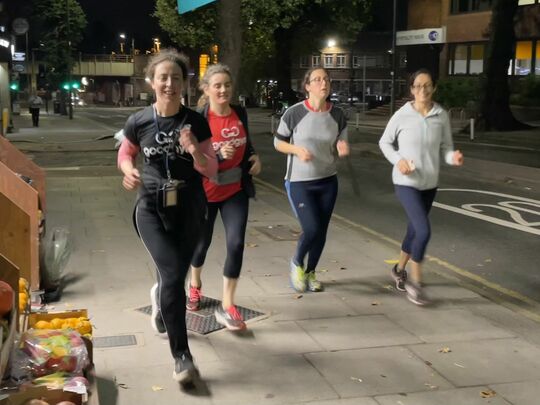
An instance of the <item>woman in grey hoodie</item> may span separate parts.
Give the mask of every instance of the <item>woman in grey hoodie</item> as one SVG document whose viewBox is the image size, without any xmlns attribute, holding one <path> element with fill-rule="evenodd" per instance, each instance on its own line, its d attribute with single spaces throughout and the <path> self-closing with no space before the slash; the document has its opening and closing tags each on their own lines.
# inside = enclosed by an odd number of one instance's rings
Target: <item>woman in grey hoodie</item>
<svg viewBox="0 0 540 405">
<path fill-rule="evenodd" d="M 436 87 L 431 73 L 425 69 L 421 69 L 411 75 L 410 90 L 414 100 L 407 103 L 392 116 L 379 142 L 379 146 L 388 161 L 394 165 L 392 175 L 396 194 L 408 217 L 408 225 L 406 234 L 402 243 L 399 263 L 392 268 L 392 276 L 396 283 L 396 289 L 407 292 L 407 299 L 418 305 L 425 305 L 428 301 L 421 287 L 421 266 L 431 234 L 431 229 L 428 216 L 437 190 L 441 156 L 447 164 L 459 166 L 463 165 L 463 156 L 461 152 L 453 149 L 452 133 L 448 113 L 438 104 L 431 100 Z M 411 260 L 411 272 L 409 280 L 405 266 Z"/>
</svg>

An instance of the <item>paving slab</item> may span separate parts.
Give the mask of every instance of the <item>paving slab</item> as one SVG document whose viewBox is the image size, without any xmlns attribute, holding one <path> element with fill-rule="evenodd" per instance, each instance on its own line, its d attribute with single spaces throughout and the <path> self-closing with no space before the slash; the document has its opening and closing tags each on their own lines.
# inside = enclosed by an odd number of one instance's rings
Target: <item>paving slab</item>
<svg viewBox="0 0 540 405">
<path fill-rule="evenodd" d="M 298 321 L 298 323 L 306 332 L 326 350 L 330 351 L 361 348 L 399 345 L 417 343 L 421 342 L 418 338 L 396 324 L 383 315 L 372 315 L 370 316 L 355 316 L 335 318 L 316 319 L 303 321 Z"/>
<path fill-rule="evenodd" d="M 463 387 L 499 383 L 505 383 L 540 379 L 540 349 L 520 338 L 480 340 L 465 342 L 452 342 L 445 346 L 450 348 L 452 352 L 446 353 L 438 352 L 443 344 L 429 344 L 408 346 L 409 348 L 423 360 L 429 362 L 435 370 L 458 387 Z"/>
<path fill-rule="evenodd" d="M 498 396 L 500 396 L 504 398 L 513 405 L 538 405 L 540 396 L 540 380 L 536 380 L 534 381 L 529 381 L 504 384 L 491 384 L 490 388 L 496 392 Z"/>
<path fill-rule="evenodd" d="M 482 392 L 489 393 L 489 388 L 484 386 L 480 386 L 472 388 L 466 388 L 447 390 L 440 390 L 428 392 L 404 394 L 405 395 L 378 396 L 375 398 L 380 405 L 439 405 L 443 404 L 490 405 L 518 405 L 507 401 L 495 393 L 493 397 L 483 397 Z"/>
<path fill-rule="evenodd" d="M 454 388 L 451 384 L 405 347 L 392 347 L 352 350 L 311 354 L 305 355 L 309 360 L 340 395 L 340 397 L 357 397 L 425 391 L 431 391 L 433 386 L 443 389 Z"/>
</svg>

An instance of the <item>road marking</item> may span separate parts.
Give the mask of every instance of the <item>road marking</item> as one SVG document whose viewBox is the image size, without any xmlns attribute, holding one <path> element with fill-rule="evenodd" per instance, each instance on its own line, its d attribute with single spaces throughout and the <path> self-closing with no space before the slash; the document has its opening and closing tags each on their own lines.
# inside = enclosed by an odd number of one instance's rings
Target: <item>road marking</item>
<svg viewBox="0 0 540 405">
<path fill-rule="evenodd" d="M 518 292 L 509 289 L 450 263 L 435 256 L 425 255 L 426 259 L 430 262 L 434 263 L 464 278 L 474 281 L 499 293 L 516 300 L 530 307 L 536 308 L 540 308 L 540 303 Z M 379 232 L 341 216 L 337 214 L 332 214 L 332 216 L 349 225 L 354 228 L 360 229 L 399 248 L 401 247 L 401 243 Z M 511 308 L 516 312 L 530 319 L 540 323 L 540 314 L 507 301 L 503 301 L 500 297 L 490 295 L 490 299 L 496 303 L 503 304 Z M 286 194 L 282 189 L 277 187 L 258 178 L 254 177 L 254 181 L 278 193 L 286 196 Z M 499 195 L 507 197 L 515 197 L 503 194 L 485 191 L 461 189 L 441 189 L 438 191 L 473 191 L 481 193 Z M 453 279 L 445 272 L 430 268 L 433 272 L 448 279 Z M 538 201 L 521 197 L 516 198 L 531 202 L 536 203 Z"/>
<path fill-rule="evenodd" d="M 515 150 L 532 151 L 536 152 L 540 151 L 540 150 L 528 147 L 515 146 L 499 144 L 480 143 L 474 142 L 475 143 L 460 141 L 456 141 L 455 144 L 461 144 L 472 145 L 483 146 L 494 147 L 511 150 Z"/>
<path fill-rule="evenodd" d="M 519 212 L 520 211 L 540 216 L 540 210 L 533 210 L 515 205 L 520 204 L 540 208 L 540 201 L 532 199 L 505 194 L 487 191 L 470 189 L 439 189 L 440 191 L 470 192 L 474 193 L 498 196 L 499 197 L 510 198 L 518 201 L 501 201 L 497 203 L 499 205 L 478 203 L 468 204 L 464 204 L 460 207 L 456 207 L 434 201 L 433 206 L 453 212 L 478 219 L 498 225 L 533 234 L 540 235 L 540 230 L 533 227 L 539 226 L 540 222 L 529 222 L 524 219 Z M 485 214 L 481 214 L 482 210 L 476 207 L 486 207 L 503 211 L 508 213 L 514 222 L 490 216 Z"/>
<path fill-rule="evenodd" d="M 72 167 L 41 167 L 44 169 L 48 171 L 77 171 L 81 169 L 81 167 L 77 167 L 76 166 Z"/>
</svg>

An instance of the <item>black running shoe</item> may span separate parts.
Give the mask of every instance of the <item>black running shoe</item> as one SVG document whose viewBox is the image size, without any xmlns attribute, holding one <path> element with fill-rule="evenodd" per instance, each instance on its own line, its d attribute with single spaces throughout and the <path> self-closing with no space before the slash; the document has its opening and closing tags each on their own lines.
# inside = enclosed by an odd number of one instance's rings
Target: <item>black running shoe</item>
<svg viewBox="0 0 540 405">
<path fill-rule="evenodd" d="M 406 291 L 405 286 L 405 285 L 407 278 L 407 273 L 405 269 L 398 271 L 397 264 L 392 268 L 391 273 L 391 275 L 394 280 L 396 284 L 396 289 L 400 291 Z"/>
<path fill-rule="evenodd" d="M 194 364 L 192 356 L 189 352 L 185 352 L 179 357 L 175 358 L 175 367 L 173 373 L 173 379 L 178 382 L 182 384 L 186 384 L 192 382 L 194 377 L 195 377 L 199 374 L 197 369 Z"/>
<path fill-rule="evenodd" d="M 151 315 L 151 325 L 154 330 L 159 334 L 166 334 L 166 330 L 161 313 L 158 306 L 157 301 L 157 291 L 158 285 L 157 283 L 150 289 L 150 294 L 152 310 Z"/>
</svg>

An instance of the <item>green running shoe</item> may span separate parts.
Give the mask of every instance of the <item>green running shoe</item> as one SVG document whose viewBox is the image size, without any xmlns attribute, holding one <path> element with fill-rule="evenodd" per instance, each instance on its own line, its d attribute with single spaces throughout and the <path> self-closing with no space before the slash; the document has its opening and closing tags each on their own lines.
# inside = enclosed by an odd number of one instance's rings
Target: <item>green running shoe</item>
<svg viewBox="0 0 540 405">
<path fill-rule="evenodd" d="M 315 271 L 312 271 L 305 274 L 307 282 L 307 289 L 312 292 L 319 292 L 323 291 L 323 286 L 322 284 L 316 277 Z"/>
<path fill-rule="evenodd" d="M 296 265 L 292 259 L 290 265 L 290 281 L 292 288 L 298 292 L 305 292 L 307 287 L 307 283 L 306 276 L 305 272 L 302 266 Z"/>
</svg>

